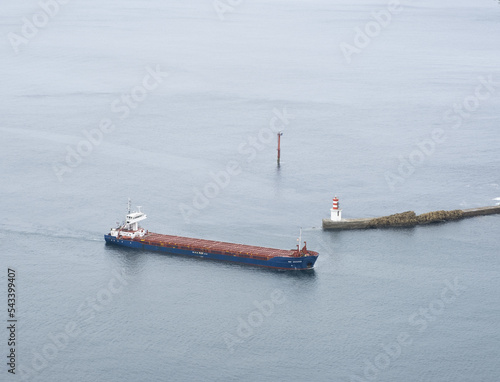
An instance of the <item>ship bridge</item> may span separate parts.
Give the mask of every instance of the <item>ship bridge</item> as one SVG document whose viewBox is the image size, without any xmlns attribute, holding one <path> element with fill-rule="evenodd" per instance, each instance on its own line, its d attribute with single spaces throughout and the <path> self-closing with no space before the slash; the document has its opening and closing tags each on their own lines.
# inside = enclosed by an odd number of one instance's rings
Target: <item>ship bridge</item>
<svg viewBox="0 0 500 382">
<path fill-rule="evenodd" d="M 140 211 L 140 207 L 138 205 L 138 212 L 129 212 L 126 216 L 126 229 L 133 230 L 133 231 L 138 230 L 139 226 L 139 222 L 144 220 L 148 217 L 147 216 L 146 214 Z"/>
</svg>

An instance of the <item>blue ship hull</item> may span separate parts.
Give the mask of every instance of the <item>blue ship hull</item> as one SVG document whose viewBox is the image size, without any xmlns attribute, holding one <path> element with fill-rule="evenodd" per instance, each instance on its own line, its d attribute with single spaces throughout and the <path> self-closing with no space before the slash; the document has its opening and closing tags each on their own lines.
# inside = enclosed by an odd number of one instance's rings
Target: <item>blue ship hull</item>
<svg viewBox="0 0 500 382">
<path fill-rule="evenodd" d="M 308 270 L 313 268 L 318 256 L 288 257 L 274 257 L 267 260 L 262 260 L 234 255 L 215 254 L 215 253 L 187 250 L 179 248 L 171 248 L 167 246 L 160 246 L 147 244 L 143 242 L 119 238 L 109 235 L 103 235 L 106 243 L 132 248 L 148 250 L 160 252 L 164 252 L 177 255 L 189 256 L 199 258 L 205 258 L 214 260 L 227 261 L 235 263 L 285 270 Z"/>
</svg>

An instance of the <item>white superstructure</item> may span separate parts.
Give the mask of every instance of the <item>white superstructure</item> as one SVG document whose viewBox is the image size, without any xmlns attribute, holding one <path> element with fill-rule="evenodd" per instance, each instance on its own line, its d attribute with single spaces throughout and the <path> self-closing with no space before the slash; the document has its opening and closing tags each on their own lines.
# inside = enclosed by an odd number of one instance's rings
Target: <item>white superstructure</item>
<svg viewBox="0 0 500 382">
<path fill-rule="evenodd" d="M 116 228 L 111 228 L 110 235 L 116 237 L 121 237 L 129 239 L 132 239 L 136 237 L 142 237 L 148 234 L 146 230 L 139 226 L 139 223 L 147 218 L 146 214 L 140 211 L 140 206 L 137 207 L 138 211 L 132 212 L 130 211 L 130 207 L 131 203 L 129 198 L 128 209 L 128 214 L 126 215 L 126 219 L 124 223 Z"/>
</svg>

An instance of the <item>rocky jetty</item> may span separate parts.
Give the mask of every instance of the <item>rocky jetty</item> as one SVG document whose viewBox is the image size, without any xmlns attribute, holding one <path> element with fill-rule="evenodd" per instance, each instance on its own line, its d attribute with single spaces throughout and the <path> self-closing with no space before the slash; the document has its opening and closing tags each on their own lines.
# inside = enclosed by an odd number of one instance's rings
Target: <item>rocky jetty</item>
<svg viewBox="0 0 500 382">
<path fill-rule="evenodd" d="M 329 219 L 323 219 L 323 230 L 363 229 L 396 227 L 412 227 L 418 225 L 430 224 L 435 223 L 456 220 L 476 216 L 495 214 L 500 214 L 500 206 L 491 206 L 462 210 L 452 210 L 448 211 L 442 210 L 425 213 L 418 215 L 413 211 L 408 211 L 387 216 L 375 218 L 345 219 L 338 221 L 333 221 Z"/>
</svg>

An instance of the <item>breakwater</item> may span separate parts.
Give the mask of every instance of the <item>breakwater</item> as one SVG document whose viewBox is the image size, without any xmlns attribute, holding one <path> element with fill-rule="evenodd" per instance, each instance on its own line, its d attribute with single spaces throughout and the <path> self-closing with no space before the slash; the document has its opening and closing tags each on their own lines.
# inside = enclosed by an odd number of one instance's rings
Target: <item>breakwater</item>
<svg viewBox="0 0 500 382">
<path fill-rule="evenodd" d="M 471 217 L 495 214 L 500 214 L 500 206 L 491 206 L 460 210 L 460 209 L 448 211 L 443 210 L 430 212 L 419 215 L 416 215 L 414 211 L 408 211 L 387 216 L 374 218 L 344 219 L 340 221 L 333 221 L 329 219 L 323 219 L 322 226 L 324 230 L 337 230 L 360 229 L 400 227 L 412 227 L 418 225 L 422 225 L 440 222 L 458 220 Z"/>
</svg>

